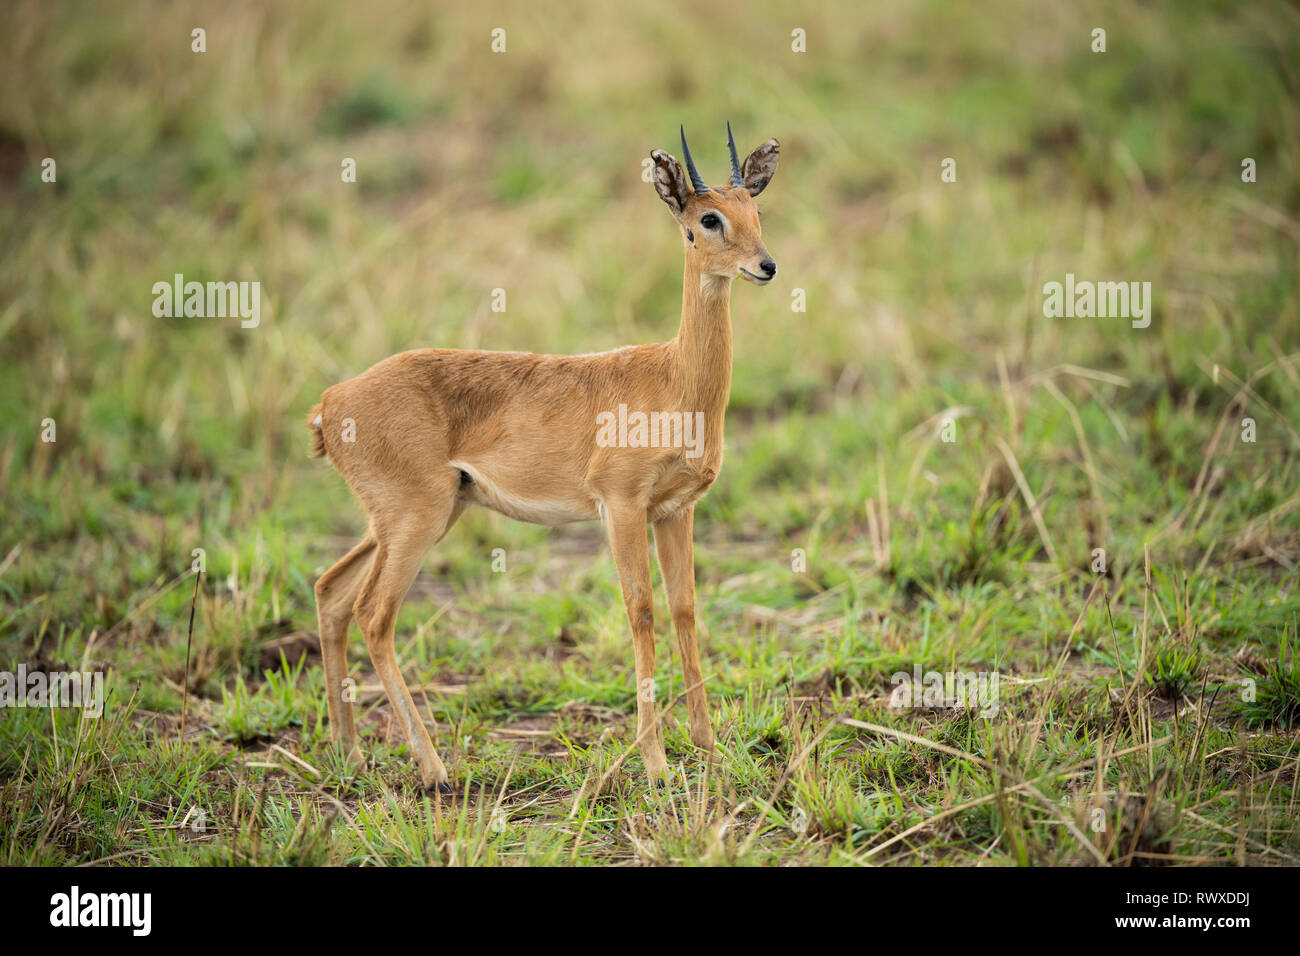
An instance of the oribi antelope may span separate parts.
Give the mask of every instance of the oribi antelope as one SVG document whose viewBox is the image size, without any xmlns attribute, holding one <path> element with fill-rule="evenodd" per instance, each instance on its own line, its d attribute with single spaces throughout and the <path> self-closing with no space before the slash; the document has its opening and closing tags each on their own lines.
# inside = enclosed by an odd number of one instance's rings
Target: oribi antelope
<svg viewBox="0 0 1300 956">
<path fill-rule="evenodd" d="M 779 144 L 769 139 L 740 163 L 728 123 L 731 175 L 726 185 L 706 186 L 680 132 L 686 170 L 665 150 L 652 150 L 653 185 L 679 226 L 685 253 L 681 322 L 677 336 L 670 342 L 629 346 L 597 354 L 565 355 L 423 348 L 394 355 L 326 391 L 309 414 L 314 457 L 327 456 L 359 498 L 370 520 L 364 539 L 321 576 L 315 586 L 331 734 L 354 762 L 361 762 L 351 702 L 345 696 L 347 630 L 354 616 L 360 626 L 375 670 L 402 724 L 426 789 L 452 793 L 447 773 L 395 660 L 394 620 L 428 550 L 443 538 L 468 506 L 478 505 L 522 521 L 548 525 L 603 518 L 614 557 L 633 638 L 637 687 L 637 744 L 645 769 L 654 778 L 668 771 L 653 695 L 655 658 L 653 599 L 646 525 L 651 523 L 665 590 L 680 649 L 691 742 L 710 754 L 715 747 L 694 627 L 693 508 L 720 472 L 732 364 L 731 287 L 737 277 L 766 286 L 778 270 L 763 243 L 755 199 L 769 183 L 778 165 Z M 599 441 L 597 421 L 622 406 L 656 416 L 656 422 L 700 422 L 691 455 L 675 441 Z"/>
</svg>

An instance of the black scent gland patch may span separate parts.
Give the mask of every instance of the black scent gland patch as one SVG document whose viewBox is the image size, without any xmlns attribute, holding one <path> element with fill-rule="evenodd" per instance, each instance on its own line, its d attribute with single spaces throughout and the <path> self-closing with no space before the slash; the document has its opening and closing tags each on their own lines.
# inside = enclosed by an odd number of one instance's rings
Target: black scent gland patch
<svg viewBox="0 0 1300 956">
<path fill-rule="evenodd" d="M 688 241 L 694 244 L 694 236 L 692 230 L 688 229 L 687 232 Z"/>
<path fill-rule="evenodd" d="M 474 481 L 471 475 L 466 471 L 462 469 L 460 472 L 460 482 L 462 487 L 467 486 L 474 486 Z"/>
</svg>

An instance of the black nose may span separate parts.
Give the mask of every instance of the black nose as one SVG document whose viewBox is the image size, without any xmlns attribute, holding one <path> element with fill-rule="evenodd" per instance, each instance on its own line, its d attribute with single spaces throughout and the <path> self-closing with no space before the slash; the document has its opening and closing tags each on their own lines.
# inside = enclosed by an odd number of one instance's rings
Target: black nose
<svg viewBox="0 0 1300 956">
<path fill-rule="evenodd" d="M 760 267 L 767 277 L 770 278 L 776 274 L 777 266 L 775 262 L 771 259 L 765 259 L 760 263 Z"/>
</svg>

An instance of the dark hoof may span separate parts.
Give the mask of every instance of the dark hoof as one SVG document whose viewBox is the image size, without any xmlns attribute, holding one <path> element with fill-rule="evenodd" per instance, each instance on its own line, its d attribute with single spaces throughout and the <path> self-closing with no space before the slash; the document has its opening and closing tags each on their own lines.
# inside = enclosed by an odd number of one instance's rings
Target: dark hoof
<svg viewBox="0 0 1300 956">
<path fill-rule="evenodd" d="M 443 781 L 428 786 L 425 789 L 427 793 L 436 793 L 444 795 L 453 795 L 455 791 L 449 782 Z"/>
</svg>

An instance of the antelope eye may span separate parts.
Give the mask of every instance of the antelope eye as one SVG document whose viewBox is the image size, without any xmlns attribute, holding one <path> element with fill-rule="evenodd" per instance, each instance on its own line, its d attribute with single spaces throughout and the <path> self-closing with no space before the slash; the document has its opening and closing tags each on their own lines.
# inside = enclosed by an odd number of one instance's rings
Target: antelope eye
<svg viewBox="0 0 1300 956">
<path fill-rule="evenodd" d="M 718 216 L 712 213 L 707 213 L 700 220 L 702 226 L 707 229 L 718 229 L 720 226 L 720 220 Z"/>
</svg>

